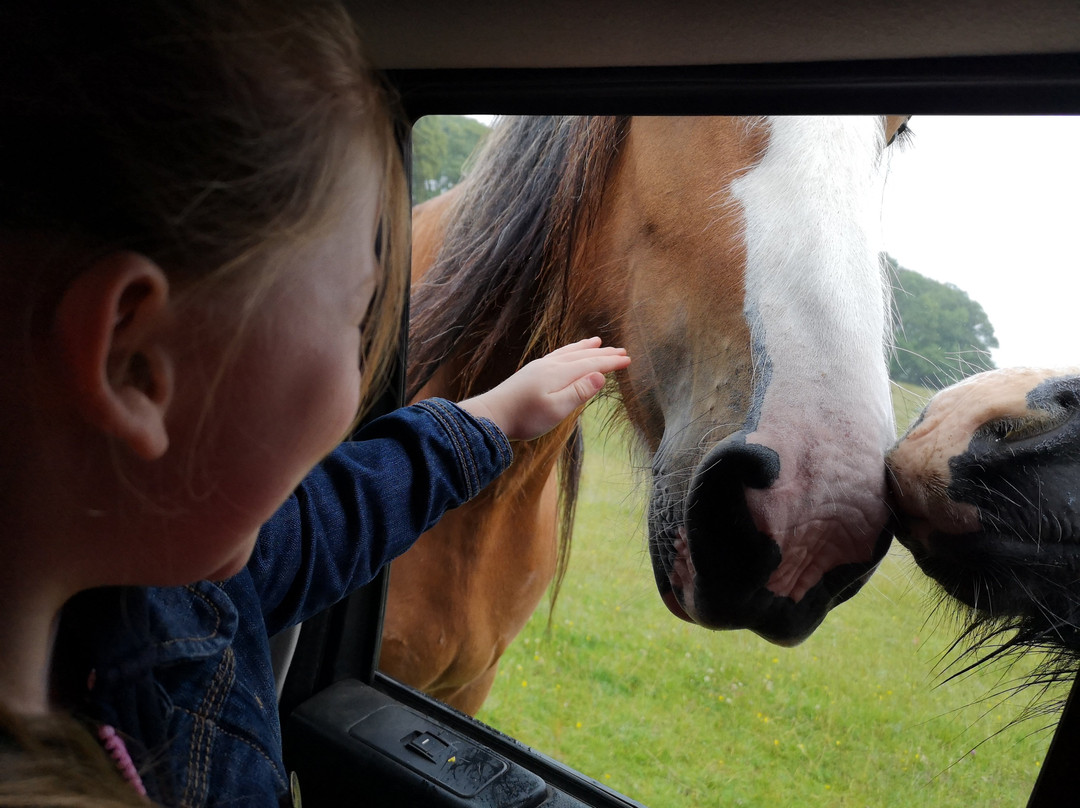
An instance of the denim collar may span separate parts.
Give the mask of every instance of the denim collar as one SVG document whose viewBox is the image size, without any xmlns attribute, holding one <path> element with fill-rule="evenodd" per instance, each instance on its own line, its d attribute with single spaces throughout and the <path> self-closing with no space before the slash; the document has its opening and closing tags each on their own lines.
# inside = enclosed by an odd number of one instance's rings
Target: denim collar
<svg viewBox="0 0 1080 808">
<path fill-rule="evenodd" d="M 215 582 L 202 581 L 188 586 L 147 588 L 127 587 L 114 591 L 120 596 L 109 604 L 105 614 L 119 619 L 92 619 L 96 625 L 106 627 L 107 641 L 95 643 L 95 664 L 98 674 L 124 679 L 154 669 L 178 663 L 206 659 L 223 653 L 232 643 L 238 627 L 238 614 L 234 605 Z"/>
<path fill-rule="evenodd" d="M 225 595 L 218 584 L 202 581 L 185 587 L 156 588 L 149 600 L 149 627 L 155 655 L 155 664 L 164 665 L 183 659 L 200 659 L 218 655 L 233 643 L 238 625 L 238 612 L 232 600 Z"/>
</svg>

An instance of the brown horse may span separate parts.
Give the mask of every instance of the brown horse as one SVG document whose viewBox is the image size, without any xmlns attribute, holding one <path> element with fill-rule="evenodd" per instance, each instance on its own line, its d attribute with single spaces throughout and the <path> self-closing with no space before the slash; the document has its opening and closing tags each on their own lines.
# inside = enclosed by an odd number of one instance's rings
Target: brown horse
<svg viewBox="0 0 1080 808">
<path fill-rule="evenodd" d="M 915 423 L 887 455 L 899 522 L 897 535 L 925 572 L 941 584 L 946 593 L 970 608 L 971 623 L 965 634 L 974 641 L 966 652 L 988 656 L 1034 648 L 1049 650 L 1058 675 L 1074 670 L 1080 658 L 1080 369 L 1014 368 L 980 373 L 936 394 Z M 1045 670 L 1038 674 L 1044 682 L 1056 674 Z"/>
<path fill-rule="evenodd" d="M 710 628 L 748 628 L 779 644 L 795 644 L 810 634 L 832 607 L 855 594 L 889 546 L 883 457 L 894 436 L 885 360 L 889 292 L 870 230 L 876 220 L 882 152 L 905 122 L 904 116 L 818 118 L 521 118 L 500 122 L 464 184 L 414 211 L 414 271 L 408 375 L 410 395 L 461 398 L 492 385 L 529 360 L 562 343 L 592 335 L 628 349 L 634 364 L 617 378 L 617 394 L 652 467 L 648 543 L 659 593 L 673 614 Z M 515 446 L 515 466 L 476 500 L 449 514 L 393 566 L 380 665 L 389 673 L 469 713 L 479 708 L 492 684 L 498 660 L 566 563 L 556 538 L 560 497 L 565 543 L 572 518 L 579 447 L 573 420 L 540 440 Z"/>
</svg>

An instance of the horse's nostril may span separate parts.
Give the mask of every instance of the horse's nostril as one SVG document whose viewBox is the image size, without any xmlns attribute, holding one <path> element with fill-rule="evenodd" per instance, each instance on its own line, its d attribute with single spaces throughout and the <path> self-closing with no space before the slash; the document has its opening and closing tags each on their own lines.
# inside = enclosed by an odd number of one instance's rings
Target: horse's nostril
<svg viewBox="0 0 1080 808">
<path fill-rule="evenodd" d="M 1076 408 L 1079 400 L 1075 391 L 1068 389 L 1064 389 L 1057 392 L 1054 398 L 1054 403 L 1063 408 L 1069 409 Z"/>
<path fill-rule="evenodd" d="M 1058 395 L 1046 407 L 1031 411 L 1020 417 L 1003 417 L 988 422 L 974 432 L 973 438 L 987 440 L 993 443 L 1013 444 L 1022 441 L 1047 435 L 1059 429 L 1070 420 L 1076 399 L 1072 396 L 1070 403 L 1064 404 L 1058 401 Z"/>
<path fill-rule="evenodd" d="M 1035 434 L 1037 428 L 1032 420 L 1015 418 L 999 418 L 985 424 L 979 429 L 979 433 L 983 433 L 988 437 L 996 441 L 1007 441 L 1020 439 Z"/>
<path fill-rule="evenodd" d="M 709 477 L 715 486 L 717 478 L 733 483 L 740 483 L 745 486 L 760 489 L 766 488 L 778 478 L 780 471 L 780 457 L 774 450 L 764 445 L 745 443 L 745 433 L 736 433 L 713 448 L 700 463 L 698 475 Z"/>
<path fill-rule="evenodd" d="M 780 471 L 780 457 L 774 450 L 762 445 L 745 443 L 745 433 L 736 433 L 714 447 L 698 465 L 688 498 L 687 518 L 694 558 L 699 570 L 706 569 L 716 589 L 737 601 L 763 588 L 780 559 L 779 548 L 770 538 L 759 532 L 746 501 L 746 488 L 766 488 L 778 478 Z"/>
</svg>

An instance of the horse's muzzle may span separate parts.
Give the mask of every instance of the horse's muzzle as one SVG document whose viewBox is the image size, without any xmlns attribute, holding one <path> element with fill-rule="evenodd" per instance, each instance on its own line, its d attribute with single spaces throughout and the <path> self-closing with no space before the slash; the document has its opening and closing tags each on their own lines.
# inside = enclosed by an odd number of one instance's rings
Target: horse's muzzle
<svg viewBox="0 0 1080 808">
<path fill-rule="evenodd" d="M 713 629 L 749 628 L 773 643 L 795 645 L 811 634 L 831 608 L 854 595 L 874 570 L 891 542 L 891 531 L 881 524 L 872 549 L 863 548 L 862 558 L 851 559 L 850 526 L 817 520 L 815 541 L 804 544 L 789 542 L 787 553 L 818 555 L 817 559 L 806 558 L 809 570 L 820 568 L 822 573 L 795 595 L 778 593 L 777 576 L 784 554 L 779 540 L 760 529 L 747 497 L 750 490 L 767 491 L 780 477 L 781 456 L 767 446 L 746 442 L 745 433 L 740 431 L 714 446 L 695 470 L 686 500 L 683 524 L 666 554 L 653 546 L 654 569 L 662 598 L 676 615 Z"/>
<path fill-rule="evenodd" d="M 982 374 L 937 395 L 920 417 L 920 431 L 905 436 L 887 457 L 897 519 L 897 538 L 909 550 L 921 569 L 952 597 L 991 618 L 1026 618 L 1051 632 L 1076 623 L 1080 607 L 1080 503 L 1077 496 L 1080 473 L 1080 376 L 1036 369 L 1010 369 Z"/>
</svg>

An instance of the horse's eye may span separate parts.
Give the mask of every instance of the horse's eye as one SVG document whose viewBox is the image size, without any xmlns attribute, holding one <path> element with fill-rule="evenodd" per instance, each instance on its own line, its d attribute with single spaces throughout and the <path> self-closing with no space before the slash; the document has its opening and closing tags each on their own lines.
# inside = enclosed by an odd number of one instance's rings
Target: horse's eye
<svg viewBox="0 0 1080 808">
<path fill-rule="evenodd" d="M 895 143 L 899 149 L 911 144 L 914 134 L 913 130 L 905 120 L 897 129 L 886 145 L 891 146 Z"/>
</svg>

